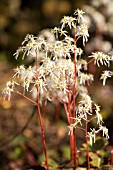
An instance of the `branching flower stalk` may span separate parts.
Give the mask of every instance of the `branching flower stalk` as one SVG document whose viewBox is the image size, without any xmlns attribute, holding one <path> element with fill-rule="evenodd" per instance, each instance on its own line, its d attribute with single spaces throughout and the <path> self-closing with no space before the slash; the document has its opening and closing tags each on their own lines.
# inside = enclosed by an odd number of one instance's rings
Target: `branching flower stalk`
<svg viewBox="0 0 113 170">
<path fill-rule="evenodd" d="M 74 14 L 74 17 L 64 16 L 61 22 L 61 26 L 57 28 L 57 27 L 51 30 L 45 30 L 40 33 L 39 36 L 27 35 L 22 43 L 21 47 L 19 47 L 14 55 L 16 59 L 17 59 L 21 52 L 23 54 L 22 59 L 27 58 L 34 61 L 34 65 L 27 67 L 24 64 L 14 69 L 14 75 L 11 80 L 7 82 L 3 91 L 3 98 L 10 100 L 12 93 L 16 92 L 18 94 L 25 98 L 37 106 L 39 120 L 41 129 L 41 133 L 43 142 L 45 158 L 46 169 L 49 170 L 48 162 L 48 158 L 45 138 L 41 112 L 40 108 L 43 104 L 43 102 L 47 103 L 48 100 L 54 103 L 58 102 L 63 103 L 67 118 L 68 125 L 70 138 L 70 152 L 71 162 L 74 170 L 76 169 L 77 165 L 76 161 L 77 157 L 77 148 L 76 144 L 77 136 L 76 128 L 81 127 L 84 122 L 86 125 L 86 142 L 87 150 L 86 148 L 87 155 L 88 169 L 90 169 L 88 143 L 92 144 L 95 140 L 97 135 L 101 130 L 103 135 L 108 139 L 109 137 L 107 128 L 102 124 L 104 123 L 100 112 L 100 107 L 92 100 L 90 96 L 86 85 L 90 85 L 94 80 L 94 76 L 88 73 L 88 64 L 93 61 L 97 66 L 104 65 L 109 67 L 111 62 L 113 61 L 113 57 L 112 53 L 105 54 L 101 52 L 94 52 L 88 57 L 92 59 L 88 62 L 82 58 L 83 50 L 76 45 L 78 45 L 78 41 L 81 37 L 83 40 L 83 44 L 85 47 L 85 44 L 88 40 L 89 35 L 87 27 L 86 22 L 83 15 L 85 13 L 81 10 L 77 9 Z M 106 70 L 101 73 L 100 79 L 103 81 L 103 85 L 105 85 L 107 78 L 111 78 L 113 75 L 113 71 Z M 92 129 L 88 133 L 88 123 L 95 118 L 97 122 L 97 127 Z M 67 27 L 72 30 L 72 36 L 69 35 L 71 34 L 67 31 Z M 31 98 L 26 96 L 26 92 L 31 92 Z M 23 89 L 23 93 L 19 92 L 20 85 Z"/>
</svg>

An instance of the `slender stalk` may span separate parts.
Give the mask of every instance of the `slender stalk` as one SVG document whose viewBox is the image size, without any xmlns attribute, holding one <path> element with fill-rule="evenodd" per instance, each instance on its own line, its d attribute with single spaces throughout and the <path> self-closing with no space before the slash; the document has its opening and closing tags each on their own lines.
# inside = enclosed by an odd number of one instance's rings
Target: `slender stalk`
<svg viewBox="0 0 113 170">
<path fill-rule="evenodd" d="M 75 119 L 76 117 L 75 109 L 76 105 L 76 27 L 74 30 L 74 47 L 75 45 L 74 50 L 74 80 L 73 95 L 73 115 L 72 115 Z M 76 145 L 76 129 L 75 127 L 71 136 L 72 144 L 71 142 L 72 147 L 71 145 L 72 151 L 72 159 L 74 167 L 73 170 L 76 170 L 76 160 L 77 156 Z"/>
<path fill-rule="evenodd" d="M 74 149 L 73 146 L 74 146 L 73 139 L 73 133 L 71 133 L 70 136 L 70 153 L 71 161 L 73 161 L 73 156 L 74 152 L 73 154 Z M 69 118 L 72 117 L 71 104 L 71 97 L 69 92 L 68 95 L 68 108 Z M 70 126 L 72 123 L 72 119 L 70 119 L 69 124 Z"/>
<path fill-rule="evenodd" d="M 37 106 L 38 111 L 38 115 L 41 129 L 41 133 L 43 142 L 44 149 L 45 159 L 46 169 L 49 170 L 48 162 L 48 158 L 47 153 L 46 144 L 44 132 L 44 127 L 43 126 L 41 113 L 40 109 L 40 105 L 39 101 L 40 101 L 39 97 L 38 86 L 37 87 L 37 102 L 34 101 L 23 94 L 17 91 L 15 92 L 18 94 L 22 96 L 29 101 L 33 103 Z"/>
<path fill-rule="evenodd" d="M 64 101 L 64 107 L 67 117 L 68 123 L 70 126 L 70 117 L 67 107 L 66 103 Z"/>
<path fill-rule="evenodd" d="M 64 108 L 66 112 L 68 122 L 69 126 L 70 126 L 72 122 L 73 121 L 69 118 L 73 116 L 71 115 L 70 102 L 70 98 L 68 93 L 68 102 L 67 106 L 65 102 L 64 104 Z M 74 150 L 73 145 L 74 147 L 73 140 L 73 135 L 74 134 L 70 133 L 70 157 L 72 162 L 73 160 L 73 152 Z M 74 167 L 73 166 L 73 168 L 74 168 Z"/>
<path fill-rule="evenodd" d="M 45 136 L 44 131 L 44 127 L 43 126 L 41 112 L 40 110 L 39 97 L 37 102 L 38 114 L 39 120 L 40 122 L 41 132 L 43 143 L 44 148 L 45 160 L 46 170 L 49 170 L 48 162 L 48 158 L 46 146 Z"/>
<path fill-rule="evenodd" d="M 18 91 L 15 91 L 15 93 L 16 93 L 23 97 L 29 101 L 35 104 L 36 106 L 37 104 L 37 102 L 36 102 L 23 94 Z"/>
<path fill-rule="evenodd" d="M 41 130 L 41 132 L 43 144 L 44 149 L 45 159 L 46 170 L 49 170 L 48 159 L 47 150 L 46 146 L 46 142 L 45 137 L 43 124 L 42 119 L 40 107 L 40 100 L 39 91 L 39 87 L 40 86 L 36 85 L 37 91 L 37 108 L 38 112 L 37 112 L 39 119 Z M 36 51 L 36 79 L 38 79 L 38 56 Z"/>
<path fill-rule="evenodd" d="M 90 170 L 90 163 L 89 156 L 88 143 L 88 121 L 86 119 L 86 150 L 87 158 L 87 162 L 88 168 L 86 169 Z"/>
<path fill-rule="evenodd" d="M 75 101 L 76 97 L 76 37 L 75 37 L 74 38 L 74 43 L 75 47 L 74 54 L 74 82 L 73 93 L 72 95 L 73 97 L 71 102 L 71 97 L 69 92 L 68 95 L 68 104 L 67 106 L 65 102 L 64 105 L 64 107 L 66 112 L 69 125 L 71 125 L 73 123 L 72 119 L 69 118 L 72 117 L 76 118 L 75 110 L 76 104 L 76 99 Z M 73 170 L 76 170 L 76 160 L 77 156 L 76 147 L 76 128 L 75 130 L 74 128 L 73 133 L 70 134 L 70 147 L 71 161 L 72 161 L 74 166 L 73 165 Z M 73 106 L 73 111 L 72 113 L 71 106 L 72 104 Z M 75 30 L 74 37 L 75 35 L 76 33 L 76 28 Z"/>
</svg>

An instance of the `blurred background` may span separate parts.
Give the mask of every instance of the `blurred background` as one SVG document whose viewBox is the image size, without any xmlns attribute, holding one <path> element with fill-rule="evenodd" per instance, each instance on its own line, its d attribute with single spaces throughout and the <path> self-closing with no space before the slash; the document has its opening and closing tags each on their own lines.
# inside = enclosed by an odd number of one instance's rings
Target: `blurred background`
<svg viewBox="0 0 113 170">
<path fill-rule="evenodd" d="M 113 43 L 113 0 L 0 0 L 0 87 L 1 85 L 0 92 L 1 92 L 5 82 L 11 78 L 12 74 L 12 69 L 17 65 L 23 62 L 20 57 L 18 60 L 14 60 L 13 54 L 20 45 L 27 33 L 31 34 L 38 35 L 41 30 L 58 26 L 61 19 L 64 15 L 72 15 L 75 9 L 79 8 L 86 12 L 85 16 L 89 29 L 90 36 L 89 41 L 84 49 L 84 54 L 86 58 L 90 55 L 92 51 L 101 51 L 105 53 L 109 53 L 112 49 Z M 36 111 L 35 110 L 34 106 L 31 106 L 30 103 L 20 97 L 14 95 L 11 101 L 5 101 L 0 99 L 0 158 L 0 166 L 2 166 L 2 170 L 21 168 L 24 165 L 31 165 L 36 163 L 37 159 L 39 160 L 37 155 L 41 155 L 43 148 L 41 145 L 40 129 L 38 126 L 38 119 L 36 114 L 32 114 Z M 58 111 L 55 106 L 49 103 L 42 110 L 45 127 L 45 132 L 47 136 L 47 142 L 50 148 L 55 148 L 59 146 L 58 154 L 62 157 L 63 154 L 65 154 L 65 148 L 69 151 L 69 148 L 66 148 L 69 141 L 67 125 L 65 114 L 60 105 L 58 105 L 59 109 Z M 99 81 L 100 74 L 103 70 L 107 69 L 106 67 L 98 68 L 91 64 L 89 66 L 89 71 L 95 75 L 95 82 L 90 88 L 89 86 L 89 91 L 93 99 L 101 106 L 102 112 L 101 111 L 106 126 L 108 127 L 109 131 L 110 140 L 109 140 L 111 147 L 113 144 L 113 79 L 108 80 L 105 87 L 102 86 L 102 82 Z M 82 131 L 80 136 L 79 134 L 79 141 L 83 142 L 83 137 L 84 135 Z M 113 65 L 112 63 L 109 69 L 113 71 Z M 66 147 L 61 150 L 62 144 L 65 145 Z M 57 111 L 58 115 L 54 114 Z M 56 141 L 56 135 L 58 138 Z"/>
<path fill-rule="evenodd" d="M 87 2 L 86 0 L 79 1 L 71 0 L 20 0 L 11 0 L 5 1 L 7 0 L 1 0 L 0 3 L 0 47 L 1 55 L 2 55 L 6 56 L 5 53 L 8 53 L 7 58 L 12 58 L 12 54 L 17 48 L 20 44 L 27 33 L 31 33 L 37 35 L 42 29 L 47 28 L 52 28 L 58 25 L 59 25 L 59 21 L 61 20 L 62 16 L 69 14 L 73 14 L 73 12 L 76 8 L 81 6 Z"/>
</svg>

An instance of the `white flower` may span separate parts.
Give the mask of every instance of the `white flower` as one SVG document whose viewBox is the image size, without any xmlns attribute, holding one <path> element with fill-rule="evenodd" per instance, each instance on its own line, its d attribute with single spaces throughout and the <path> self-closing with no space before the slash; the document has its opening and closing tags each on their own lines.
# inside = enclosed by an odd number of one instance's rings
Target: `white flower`
<svg viewBox="0 0 113 170">
<path fill-rule="evenodd" d="M 35 69 L 30 66 L 29 66 L 26 71 L 26 77 L 31 80 L 34 78 L 35 78 L 36 73 Z"/>
<path fill-rule="evenodd" d="M 66 26 L 64 25 L 68 25 L 70 29 L 73 27 L 75 27 L 75 23 L 76 19 L 72 17 L 66 16 L 65 15 L 61 21 L 62 24 L 61 29 L 62 29 Z"/>
<path fill-rule="evenodd" d="M 59 33 L 61 34 L 59 35 L 63 35 L 67 37 L 67 34 L 68 32 L 64 30 L 60 29 Z"/>
<path fill-rule="evenodd" d="M 80 115 L 75 117 L 77 118 L 70 117 L 70 118 L 75 120 L 75 124 L 74 122 L 73 127 L 77 127 L 76 126 L 79 122 L 82 127 L 82 119 L 86 120 L 85 119 L 85 118 L 84 114 L 78 114 Z"/>
<path fill-rule="evenodd" d="M 66 80 L 62 81 L 61 82 L 59 85 L 59 89 L 63 91 L 65 95 L 68 91 L 69 93 L 67 86 Z"/>
<path fill-rule="evenodd" d="M 70 44 L 74 44 L 74 39 L 72 37 L 68 36 L 67 35 L 64 39 L 65 42 Z"/>
<path fill-rule="evenodd" d="M 77 108 L 77 112 L 78 114 L 83 115 L 86 117 L 87 112 L 88 114 L 89 109 L 83 105 L 81 104 L 79 104 Z"/>
<path fill-rule="evenodd" d="M 25 94 L 25 89 L 26 89 L 28 93 L 28 90 L 32 81 L 31 80 L 27 78 L 27 79 L 24 80 L 22 84 L 22 85 L 24 88 L 24 92 Z"/>
<path fill-rule="evenodd" d="M 93 140 L 95 144 L 96 134 L 98 133 L 98 129 L 97 131 L 93 128 L 92 130 L 90 127 L 91 132 L 88 132 L 88 136 L 90 140 L 90 143 L 92 146 Z"/>
<path fill-rule="evenodd" d="M 44 51 L 42 50 L 46 50 L 46 42 L 44 38 L 40 37 L 34 37 L 33 35 L 29 35 L 29 33 L 25 38 L 25 39 L 22 44 L 22 46 L 18 49 L 14 55 L 15 55 L 16 58 L 16 60 L 20 52 L 23 52 L 23 56 L 22 59 L 24 59 L 25 55 L 30 56 L 32 55 L 35 59 L 37 57 L 37 53 L 41 50 Z M 43 47 L 45 49 L 42 49 L 42 45 Z"/>
<path fill-rule="evenodd" d="M 104 65 L 109 67 L 110 66 L 110 62 L 112 59 L 113 58 L 109 55 L 107 55 L 101 52 L 93 52 L 91 56 L 88 56 L 94 58 L 94 64 L 97 64 L 99 68 L 101 63 L 103 65 L 104 63 Z"/>
<path fill-rule="evenodd" d="M 102 126 L 100 125 L 99 129 L 103 131 L 103 137 L 105 135 L 107 139 L 109 139 L 108 130 L 105 126 Z"/>
<path fill-rule="evenodd" d="M 90 141 L 91 147 L 94 139 L 95 142 L 95 134 L 91 133 L 93 132 L 88 132 L 88 136 Z"/>
<path fill-rule="evenodd" d="M 22 41 L 22 45 L 23 45 L 30 40 L 34 41 L 34 38 L 37 38 L 33 36 L 35 35 L 29 34 L 27 34 L 23 42 Z"/>
<path fill-rule="evenodd" d="M 55 34 L 57 39 L 58 39 L 58 33 L 60 32 L 60 28 L 55 27 L 55 28 L 51 30 L 52 35 L 54 33 Z"/>
<path fill-rule="evenodd" d="M 84 25 L 81 25 L 77 27 L 78 29 L 77 30 L 77 34 L 75 35 L 81 37 L 82 35 L 83 39 L 83 44 L 85 47 L 85 42 L 89 41 L 88 40 L 89 35 L 87 25 L 83 24 Z"/>
<path fill-rule="evenodd" d="M 101 125 L 103 121 L 102 119 L 102 115 L 99 113 L 95 115 L 97 115 L 97 124 Z"/>
<path fill-rule="evenodd" d="M 13 81 L 8 81 L 5 86 L 5 87 L 2 92 L 2 94 L 4 99 L 4 101 L 7 97 L 9 101 L 11 97 L 11 93 L 15 91 L 14 90 L 15 85 L 19 85 L 17 82 Z"/>
<path fill-rule="evenodd" d="M 13 55 L 14 57 L 15 55 L 15 59 L 17 59 L 20 53 L 23 52 L 23 48 L 21 47 L 19 47 Z"/>
<path fill-rule="evenodd" d="M 58 39 L 58 34 L 66 36 L 68 36 L 65 34 L 69 33 L 67 31 L 56 27 L 50 31 L 55 34 L 56 34 L 56 38 Z"/>
<path fill-rule="evenodd" d="M 101 114 L 99 113 L 100 111 L 100 106 L 96 105 L 98 104 L 93 104 L 95 105 L 95 110 L 97 118 L 97 124 L 101 125 L 103 121 L 102 118 Z"/>
<path fill-rule="evenodd" d="M 17 77 L 16 76 L 18 77 L 24 75 L 25 75 L 25 67 L 26 66 L 22 65 L 20 66 L 15 69 L 14 70 L 15 73 L 13 77 Z"/>
<path fill-rule="evenodd" d="M 78 78 L 80 82 L 80 85 L 84 84 L 82 85 L 85 85 L 86 81 L 88 84 L 94 80 L 93 75 L 91 74 L 83 73 L 79 71 Z"/>
<path fill-rule="evenodd" d="M 39 89 L 38 89 L 41 94 L 43 94 L 45 90 L 46 91 L 47 91 L 46 86 L 47 84 L 42 80 L 44 79 L 38 79 L 40 80 L 35 80 L 34 85 L 33 89 L 31 91 L 35 88 L 34 87 L 37 87 L 37 85 Z"/>
<path fill-rule="evenodd" d="M 81 95 L 81 101 L 79 102 L 81 106 L 84 106 L 85 107 L 87 112 L 84 112 L 84 114 L 87 120 L 87 114 L 92 115 L 92 105 L 93 101 L 92 101 L 90 96 L 87 94 L 83 93 L 79 95 Z"/>
<path fill-rule="evenodd" d="M 86 13 L 81 10 L 77 9 L 74 14 L 78 16 L 77 17 L 78 23 L 80 23 L 80 21 L 86 22 L 85 17 L 84 19 L 83 14 Z"/>
<path fill-rule="evenodd" d="M 101 79 L 103 80 L 103 87 L 105 85 L 106 81 L 106 79 L 112 77 L 113 73 L 112 71 L 106 70 L 107 71 L 103 71 L 103 73 L 100 78 Z"/>
<path fill-rule="evenodd" d="M 8 97 L 8 100 L 10 100 L 11 96 L 12 91 L 13 93 L 13 88 L 7 87 L 5 88 L 4 88 L 2 92 L 4 100 Z"/>
<path fill-rule="evenodd" d="M 81 48 L 77 48 L 76 46 L 76 51 L 79 56 L 81 56 L 83 54 L 83 50 Z"/>
<path fill-rule="evenodd" d="M 86 120 L 87 119 L 87 115 L 92 115 L 92 103 L 89 102 L 89 104 L 87 100 L 83 100 L 81 101 L 80 101 L 77 107 L 76 111 L 76 115 L 80 115 L 78 117 L 83 119 Z"/>
</svg>

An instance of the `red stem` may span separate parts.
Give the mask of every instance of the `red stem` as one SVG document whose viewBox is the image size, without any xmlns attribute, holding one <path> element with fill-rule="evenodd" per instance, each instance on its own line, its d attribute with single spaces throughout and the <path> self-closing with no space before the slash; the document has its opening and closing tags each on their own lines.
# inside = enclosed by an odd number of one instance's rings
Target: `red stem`
<svg viewBox="0 0 113 170">
<path fill-rule="evenodd" d="M 48 158 L 46 146 L 46 142 L 45 138 L 44 129 L 42 121 L 42 118 L 40 108 L 39 100 L 37 101 L 38 115 L 40 123 L 41 131 L 41 132 L 43 143 L 44 148 L 45 160 L 46 169 L 49 170 L 48 162 Z"/>
<path fill-rule="evenodd" d="M 21 93 L 17 91 L 14 92 L 16 93 L 23 97 L 29 101 L 35 104 L 36 105 L 38 104 L 33 100 Z"/>
<path fill-rule="evenodd" d="M 70 126 L 70 117 L 67 107 L 66 103 L 64 101 L 64 107 L 67 117 L 68 123 Z"/>
<path fill-rule="evenodd" d="M 74 46 L 75 44 L 74 51 L 74 80 L 73 95 L 73 115 L 72 115 L 75 119 L 76 117 L 75 109 L 76 105 L 76 29 L 74 29 Z M 72 147 L 71 145 L 72 151 L 72 159 L 74 166 L 73 170 L 76 170 L 76 160 L 77 156 L 76 147 L 76 129 L 75 127 L 71 136 L 72 144 L 71 143 Z"/>
<path fill-rule="evenodd" d="M 90 161 L 89 156 L 88 143 L 88 121 L 86 119 L 86 148 L 87 158 L 88 170 L 90 170 Z"/>
<path fill-rule="evenodd" d="M 71 161 L 73 161 L 74 150 L 74 142 L 73 144 L 74 140 L 73 137 L 73 133 L 70 133 L 70 153 Z M 71 106 L 71 97 L 69 92 L 68 95 L 68 108 L 69 118 L 72 117 Z M 72 119 L 69 120 L 69 125 L 73 124 L 72 123 Z M 73 162 L 73 163 L 74 163 L 75 162 Z"/>
<path fill-rule="evenodd" d="M 66 112 L 68 122 L 69 126 L 71 125 L 72 121 L 73 120 L 69 118 L 73 116 L 71 115 L 70 102 L 70 97 L 68 93 L 68 104 L 67 106 L 65 102 L 64 104 L 64 108 Z M 73 154 L 74 156 L 73 150 L 74 152 L 74 146 L 73 148 L 74 144 L 73 141 L 74 141 L 73 137 L 73 133 L 70 133 L 70 153 L 71 161 L 73 161 Z M 73 162 L 73 163 L 74 163 L 75 162 Z"/>
<path fill-rule="evenodd" d="M 47 151 L 46 144 L 45 136 L 44 131 L 44 127 L 43 126 L 41 113 L 40 106 L 40 100 L 39 91 L 39 87 L 40 86 L 36 85 L 37 91 L 37 103 L 38 115 L 41 129 L 41 132 L 43 144 L 44 149 L 45 159 L 46 170 L 49 170 L 48 159 Z M 36 55 L 36 79 L 38 79 L 38 55 Z"/>
</svg>

